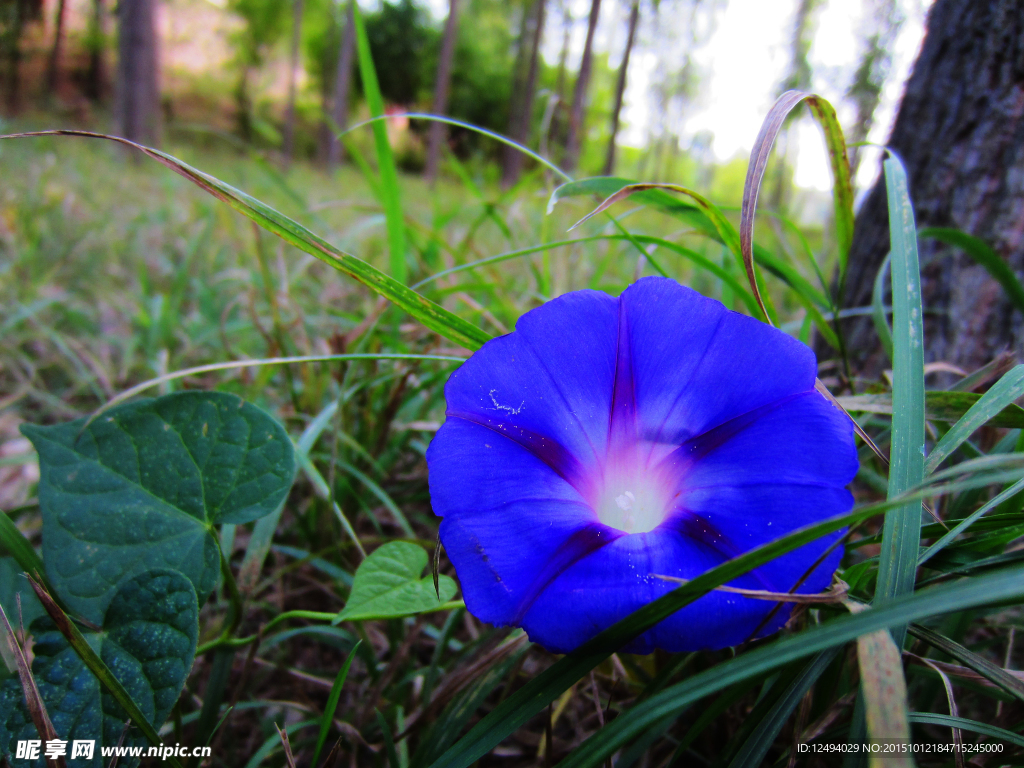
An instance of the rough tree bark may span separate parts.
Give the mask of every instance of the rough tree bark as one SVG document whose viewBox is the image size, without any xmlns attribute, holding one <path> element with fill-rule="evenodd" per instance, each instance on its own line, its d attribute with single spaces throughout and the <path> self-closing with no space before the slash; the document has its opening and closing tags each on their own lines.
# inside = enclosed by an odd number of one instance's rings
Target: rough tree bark
<svg viewBox="0 0 1024 768">
<path fill-rule="evenodd" d="M 150 145 L 159 145 L 161 128 L 156 17 L 157 0 L 123 0 L 117 4 L 118 28 L 118 59 L 115 116 L 116 130 L 122 137 Z"/>
<path fill-rule="evenodd" d="M 513 100 L 513 108 L 511 112 L 509 136 L 519 144 L 525 145 L 529 137 L 531 121 L 533 115 L 539 64 L 539 50 L 544 26 L 546 0 L 535 0 L 532 7 L 528 12 L 528 22 L 524 27 L 526 33 L 521 45 L 529 44 L 529 48 L 523 48 L 524 53 L 528 52 L 525 76 L 517 79 L 517 85 Z M 523 152 L 506 145 L 503 150 L 504 155 L 502 184 L 506 188 L 513 186 L 519 179 L 523 162 Z"/>
<path fill-rule="evenodd" d="M 889 143 L 906 165 L 918 226 L 956 227 L 988 242 L 1020 277 L 1024 268 L 1024 3 L 1019 0 L 937 0 L 929 13 L 925 40 L 906 87 Z M 925 311 L 926 360 L 945 360 L 970 370 L 979 367 L 1007 347 L 1024 354 L 1024 316 L 1013 308 L 997 282 L 964 254 L 933 240 L 921 241 L 922 294 Z M 869 305 L 875 276 L 890 246 L 884 180 L 878 181 L 858 213 L 842 304 L 849 307 Z M 886 364 L 871 323 L 860 318 L 844 323 L 852 370 L 874 375 Z"/>
<path fill-rule="evenodd" d="M 449 11 L 443 35 L 442 45 L 435 84 L 432 113 L 436 115 L 446 115 L 453 58 L 458 29 L 458 0 L 449 0 Z M 440 160 L 441 148 L 447 138 L 447 126 L 439 122 L 432 122 L 430 126 L 425 175 L 429 182 L 433 183 L 436 178 Z"/>
<path fill-rule="evenodd" d="M 340 163 L 344 156 L 344 149 L 336 134 L 336 129 L 345 129 L 347 125 L 350 85 L 351 85 L 355 48 L 354 0 L 349 0 L 345 27 L 341 37 L 341 44 L 335 76 L 332 100 L 332 116 L 333 125 L 328 126 L 328 134 L 330 138 L 328 146 L 327 168 L 329 172 Z"/>
<path fill-rule="evenodd" d="M 302 24 L 304 9 L 304 0 L 293 0 L 293 26 L 290 47 L 287 100 L 283 141 L 283 151 L 285 168 L 289 166 L 293 158 L 296 116 L 297 83 L 301 42 Z"/>
<path fill-rule="evenodd" d="M 617 134 L 619 126 L 619 120 L 627 77 L 628 68 L 631 51 L 634 43 L 636 30 L 639 18 L 639 0 L 633 0 L 629 21 L 627 41 L 622 61 L 620 65 L 617 79 L 614 104 L 612 109 L 610 135 L 603 172 L 604 176 L 611 176 L 614 170 Z"/>
<path fill-rule="evenodd" d="M 571 108 L 564 166 L 568 173 L 574 171 L 578 162 L 582 143 L 582 136 L 584 129 L 584 117 L 587 93 L 592 69 L 592 45 L 600 10 L 600 0 L 592 0 L 588 24 L 588 29 L 579 71 L 573 93 L 573 99 Z"/>
</svg>

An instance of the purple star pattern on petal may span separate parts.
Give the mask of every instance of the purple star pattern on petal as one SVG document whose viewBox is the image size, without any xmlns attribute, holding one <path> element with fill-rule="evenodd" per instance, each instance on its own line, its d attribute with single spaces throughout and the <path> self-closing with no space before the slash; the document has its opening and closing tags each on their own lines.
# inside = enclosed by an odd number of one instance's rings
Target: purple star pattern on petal
<svg viewBox="0 0 1024 768">
<path fill-rule="evenodd" d="M 815 359 L 809 348 L 785 334 L 665 278 L 645 278 L 616 298 L 592 290 L 566 294 L 522 316 L 512 334 L 490 341 L 453 374 L 446 387 L 447 419 L 427 451 L 433 509 L 442 519 L 440 537 L 459 577 L 468 610 L 491 624 L 523 626 L 532 640 L 553 651 L 566 652 L 675 586 L 657 575 L 690 579 L 743 552 L 810 523 L 849 511 L 853 500 L 846 487 L 858 469 L 850 422 L 814 391 Z M 730 593 L 713 591 L 634 640 L 626 650 L 644 653 L 658 647 L 674 651 L 722 648 L 777 631 L 787 620 L 790 608 Z M 732 586 L 789 592 L 842 532 L 812 542 L 734 581 Z M 795 590 L 807 594 L 826 589 L 843 553 L 836 547 Z"/>
</svg>

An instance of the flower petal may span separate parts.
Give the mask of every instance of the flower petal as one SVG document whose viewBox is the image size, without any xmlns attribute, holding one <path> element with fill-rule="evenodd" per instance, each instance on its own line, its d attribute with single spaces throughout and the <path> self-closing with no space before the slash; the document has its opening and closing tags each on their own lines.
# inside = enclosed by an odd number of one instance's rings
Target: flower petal
<svg viewBox="0 0 1024 768">
<path fill-rule="evenodd" d="M 617 300 L 597 291 L 580 291 L 556 299 L 520 317 L 515 333 L 488 342 L 451 376 L 445 390 L 448 415 L 470 420 L 489 427 L 530 450 L 580 490 L 591 481 L 590 474 L 605 457 L 616 356 Z"/>
<path fill-rule="evenodd" d="M 426 452 L 430 468 L 430 492 L 435 513 L 444 517 L 440 532 L 448 556 L 457 571 L 468 608 L 479 618 L 500 626 L 519 622 L 538 594 L 567 567 L 622 534 L 597 524 L 595 514 L 572 486 L 526 448 L 485 426 L 455 417 L 446 421 Z"/>
<path fill-rule="evenodd" d="M 643 438 L 656 443 L 678 444 L 727 420 L 790 395 L 813 388 L 816 367 L 813 352 L 798 341 L 753 318 L 726 310 L 723 305 L 667 279 L 646 278 L 632 285 L 619 297 L 629 321 L 638 416 Z"/>
<path fill-rule="evenodd" d="M 759 483 L 816 485 L 842 488 L 852 480 L 858 469 L 857 453 L 852 439 L 853 427 L 851 421 L 813 390 L 790 396 L 737 417 L 684 443 L 662 463 L 678 476 L 679 489 L 684 494 L 692 488 L 743 485 Z"/>
<path fill-rule="evenodd" d="M 524 618 L 523 626 L 532 640 L 555 652 L 568 652 L 627 615 L 679 585 L 656 576 L 692 579 L 725 560 L 672 529 L 663 527 L 651 532 L 622 537 L 575 564 L 547 588 Z M 716 590 L 682 609 L 624 647 L 627 652 L 648 653 L 657 647 L 673 652 L 724 648 L 776 631 L 787 620 L 792 606 L 785 604 L 762 626 L 777 604 Z M 831 542 L 823 539 L 798 551 L 789 563 L 790 587 Z M 826 587 L 842 553 L 833 554 L 798 591 L 815 593 Z M 765 589 L 757 577 L 748 575 L 734 581 L 731 586 L 753 589 Z"/>
</svg>

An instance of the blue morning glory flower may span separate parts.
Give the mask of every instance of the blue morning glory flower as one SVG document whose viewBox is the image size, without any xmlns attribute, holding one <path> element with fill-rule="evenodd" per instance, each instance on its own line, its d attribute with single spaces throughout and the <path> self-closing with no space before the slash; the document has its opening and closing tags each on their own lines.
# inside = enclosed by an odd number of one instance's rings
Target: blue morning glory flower
<svg viewBox="0 0 1024 768">
<path fill-rule="evenodd" d="M 657 575 L 691 579 L 736 555 L 810 523 L 849 511 L 854 500 L 846 488 L 858 467 L 850 421 L 814 391 L 815 357 L 805 344 L 665 278 L 645 278 L 616 298 L 591 290 L 567 294 L 521 316 L 512 334 L 488 342 L 452 375 L 446 386 L 447 418 L 426 452 L 434 513 L 442 517 L 440 537 L 459 578 L 468 610 L 485 623 L 522 626 L 533 640 L 552 651 L 567 652 L 676 585 Z M 625 650 L 646 653 L 657 647 L 675 651 L 722 648 L 777 631 L 790 615 L 788 606 L 769 614 L 777 604 L 716 590 L 684 608 L 634 640 Z M 768 563 L 731 583 L 734 587 L 788 593 L 841 533 L 832 534 Z M 808 594 L 826 589 L 843 552 L 837 547 L 796 590 Z"/>
</svg>

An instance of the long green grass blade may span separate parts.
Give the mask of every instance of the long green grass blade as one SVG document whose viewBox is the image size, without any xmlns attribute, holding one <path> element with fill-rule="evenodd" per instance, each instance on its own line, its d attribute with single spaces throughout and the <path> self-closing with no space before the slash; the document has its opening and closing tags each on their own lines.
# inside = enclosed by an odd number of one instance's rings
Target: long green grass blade
<svg viewBox="0 0 1024 768">
<path fill-rule="evenodd" d="M 337 674 L 329 694 L 321 720 L 317 740 L 312 759 L 309 764 L 312 768 L 316 768 L 320 754 L 326 742 L 343 687 L 358 647 L 363 641 L 359 640 L 348 654 L 346 660 Z"/>
<path fill-rule="evenodd" d="M 673 755 L 666 768 L 676 768 L 685 764 L 684 757 L 692 744 L 703 732 L 751 689 L 759 681 L 755 679 L 746 681 L 721 694 L 714 702 L 702 709 L 699 715 L 691 727 L 679 742 Z"/>
<path fill-rule="evenodd" d="M 372 125 L 381 183 L 380 188 L 385 214 L 389 246 L 391 276 L 400 283 L 406 283 L 405 232 L 397 170 L 387 134 L 387 126 L 383 120 L 375 120 Z M 349 0 L 354 6 L 353 17 L 355 28 L 359 69 L 367 104 L 373 117 L 378 119 L 384 115 L 384 105 L 365 27 L 359 7 L 355 0 Z"/>
<path fill-rule="evenodd" d="M 464 348 L 476 350 L 492 337 L 473 324 L 425 298 L 366 262 L 342 251 L 275 209 L 215 178 L 206 174 L 163 152 L 143 146 L 119 137 L 84 131 L 58 130 L 6 135 L 0 138 L 5 139 L 53 135 L 67 135 L 106 139 L 135 148 L 187 179 L 285 241 L 355 279 L 403 309 L 430 329 Z"/>
<path fill-rule="evenodd" d="M 337 412 L 341 400 L 334 400 L 322 409 L 305 428 L 299 438 L 295 443 L 296 449 L 308 455 Z"/>
<path fill-rule="evenodd" d="M 426 731 L 410 763 L 411 768 L 422 768 L 442 753 L 455 740 L 485 701 L 502 682 L 513 666 L 517 665 L 530 647 L 528 643 L 513 641 L 515 650 L 496 659 L 492 665 L 453 699 L 436 718 Z M 453 617 L 458 614 L 453 612 Z"/>
<path fill-rule="evenodd" d="M 385 753 L 387 757 L 387 765 L 391 768 L 402 768 L 395 745 L 391 730 L 386 720 L 379 710 L 375 710 L 375 714 L 377 723 L 381 731 L 385 748 Z"/>
<path fill-rule="evenodd" d="M 23 571 L 44 585 L 48 585 L 42 560 L 29 541 L 5 512 L 0 511 L 0 548 L 13 557 Z"/>
<path fill-rule="evenodd" d="M 757 203 L 763 178 L 774 142 L 783 127 L 788 116 L 801 103 L 806 102 L 823 130 L 833 178 L 833 198 L 838 249 L 840 293 L 844 279 L 849 250 L 852 240 L 854 219 L 852 187 L 844 137 L 833 107 L 828 101 L 815 94 L 790 89 L 781 94 L 769 110 L 754 141 L 744 185 L 739 234 L 742 242 L 743 259 L 750 283 L 754 285 L 754 231 Z"/>
<path fill-rule="evenodd" d="M 1024 480 L 1020 480 L 1006 489 L 958 523 L 919 555 L 918 560 L 919 566 L 924 564 L 950 544 L 986 513 L 1020 493 L 1024 491 Z"/>
<path fill-rule="evenodd" d="M 969 731 L 988 736 L 1024 748 L 1024 736 L 989 724 L 969 719 L 934 713 L 911 712 L 908 717 L 911 723 L 935 725 Z"/>
<path fill-rule="evenodd" d="M 244 593 L 250 592 L 256 585 L 268 554 L 284 510 L 283 503 L 278 509 L 255 522 L 237 578 L 238 589 Z M 225 556 L 230 557 L 230 551 L 226 551 Z"/>
<path fill-rule="evenodd" d="M 949 638 L 924 626 L 915 624 L 907 629 L 913 636 L 927 643 L 938 650 L 945 652 L 1019 700 L 1024 702 L 1024 682 L 1002 668 L 980 655 L 975 653 Z"/>
<path fill-rule="evenodd" d="M 1024 313 L 1024 287 L 1005 261 L 985 242 L 960 230 L 948 228 L 934 228 L 926 227 L 919 230 L 918 236 L 922 238 L 930 238 L 959 248 L 989 272 L 991 276 L 999 282 L 1012 302 L 1020 311 Z"/>
<path fill-rule="evenodd" d="M 498 254 L 482 259 L 449 268 L 425 278 L 412 287 L 416 290 L 429 283 L 450 275 L 561 247 L 570 247 L 589 242 L 602 241 L 620 241 L 627 240 L 644 245 L 654 245 L 682 256 L 697 266 L 711 273 L 730 287 L 744 302 L 752 314 L 757 315 L 760 311 L 751 293 L 730 273 L 714 262 L 693 250 L 663 238 L 633 233 L 629 238 L 621 234 L 595 235 L 548 243 Z"/>
<path fill-rule="evenodd" d="M 845 139 L 834 108 L 826 99 L 816 95 L 811 95 L 806 99 L 806 103 L 822 129 L 825 140 L 833 182 L 833 198 L 834 220 L 838 250 L 839 279 L 840 289 L 844 281 L 854 230 L 854 198 L 849 161 L 847 155 Z"/>
<path fill-rule="evenodd" d="M 594 768 L 609 756 L 664 718 L 682 711 L 701 699 L 742 681 L 802 658 L 851 641 L 862 635 L 936 615 L 993 604 L 1024 599 L 1024 567 L 1015 567 L 997 573 L 904 595 L 854 615 L 844 616 L 763 646 L 705 670 L 671 687 L 619 716 L 558 764 L 558 768 Z"/>
<path fill-rule="evenodd" d="M 230 361 L 208 364 L 174 371 L 136 385 L 113 397 L 92 415 L 93 420 L 103 412 L 128 399 L 146 390 L 164 383 L 202 373 L 251 367 L 297 364 L 311 362 L 331 362 L 369 360 L 415 360 L 449 362 L 463 362 L 464 358 L 439 355 L 423 355 L 407 353 L 390 353 L 385 352 L 376 354 L 368 353 L 356 353 L 333 355 L 314 355 Z"/>
<path fill-rule="evenodd" d="M 982 395 L 971 392 L 933 390 L 925 392 L 926 420 L 954 423 L 958 421 L 981 399 Z M 893 414 L 893 397 L 889 394 L 866 395 L 842 396 L 836 399 L 847 411 L 865 413 Z M 986 422 L 989 427 L 1024 428 L 1024 410 L 1015 404 L 1011 403 L 995 414 Z"/>
<path fill-rule="evenodd" d="M 348 463 L 339 459 L 335 461 L 341 469 L 354 477 L 368 489 L 388 510 L 406 535 L 411 538 L 416 538 L 416 534 L 405 515 L 394 501 L 380 486 L 364 473 Z"/>
<path fill-rule="evenodd" d="M 660 189 L 647 189 L 632 193 L 631 197 L 636 201 L 651 206 L 688 224 L 701 234 L 718 240 L 718 233 L 712 221 L 697 204 L 684 199 L 680 199 Z M 626 187 L 637 184 L 634 180 L 616 177 L 596 177 L 575 181 L 571 181 L 556 188 L 553 192 L 548 204 L 548 212 L 552 211 L 558 202 L 572 197 L 597 195 L 604 199 L 613 196 Z"/>
<path fill-rule="evenodd" d="M 602 204 L 581 221 L 603 211 L 612 204 L 628 196 L 680 219 L 693 227 L 701 234 L 728 247 L 750 277 L 742 251 L 739 234 L 720 210 L 696 192 L 676 185 L 659 185 L 639 184 L 620 178 L 601 177 L 564 184 L 553 193 L 549 207 L 563 199 L 579 195 L 608 194 Z M 791 288 L 800 302 L 807 310 L 819 331 L 829 344 L 838 349 L 839 342 L 834 331 L 822 314 L 822 310 L 830 310 L 831 302 L 795 269 L 760 246 L 753 246 L 753 259 Z M 765 316 L 757 302 L 757 296 L 750 290 L 743 289 L 740 295 L 755 317 Z M 706 263 L 701 265 L 732 286 L 737 282 L 720 268 L 712 269 Z M 761 294 L 766 303 L 765 310 L 774 323 L 778 323 L 767 294 Z M 664 190 L 671 190 L 686 196 L 694 205 L 678 200 Z M 633 235 L 639 243 L 647 242 L 646 236 Z M 675 250 L 693 260 L 690 254 L 680 252 L 677 245 Z"/>
<path fill-rule="evenodd" d="M 705 223 L 701 225 L 704 232 L 710 237 L 725 245 L 735 256 L 748 275 L 751 291 L 759 306 L 759 315 L 770 323 L 777 325 L 778 321 L 772 308 L 770 296 L 761 293 L 759 287 L 761 283 L 754 271 L 752 256 L 748 259 L 743 250 L 743 242 L 740 235 L 718 207 L 697 192 L 679 185 L 663 183 L 632 183 L 623 186 L 608 197 L 572 227 L 576 227 L 620 201 L 637 193 L 659 192 L 663 190 L 669 190 L 684 196 L 695 204 Z M 557 199 L 557 190 L 551 199 L 553 204 Z"/>
<path fill-rule="evenodd" d="M 445 116 L 435 115 L 428 113 L 406 112 L 370 118 L 352 125 L 343 131 L 337 132 L 339 138 L 344 135 L 364 126 L 375 122 L 397 117 L 437 122 L 462 128 L 490 138 L 500 143 L 515 149 L 554 173 L 567 182 L 572 180 L 563 170 L 546 158 L 523 145 L 501 134 L 461 120 Z M 460 174 L 469 187 L 476 187 L 475 183 L 468 176 Z"/>
<path fill-rule="evenodd" d="M 684 186 L 664 183 L 631 183 L 622 187 L 609 196 L 594 209 L 575 224 L 574 228 L 598 214 L 603 212 L 616 203 L 638 193 L 666 190 L 670 190 L 683 196 L 693 202 L 696 207 L 709 224 L 717 239 L 728 247 L 742 262 L 739 234 L 717 206 L 702 195 Z M 552 200 L 556 199 L 553 195 Z"/>
<path fill-rule="evenodd" d="M 891 258 L 891 252 L 885 258 L 880 266 L 873 285 L 872 298 L 872 320 L 887 358 L 891 361 L 893 356 L 892 330 L 889 324 L 884 305 L 884 287 L 889 274 Z"/>
<path fill-rule="evenodd" d="M 818 653 L 800 672 L 790 683 L 763 718 L 758 722 L 734 757 L 728 768 L 758 768 L 791 714 L 838 653 L 838 648 L 831 648 Z"/>
<path fill-rule="evenodd" d="M 923 331 L 920 277 L 915 224 L 904 167 L 898 158 L 891 156 L 884 163 L 890 223 L 893 321 L 893 409 L 888 494 L 890 500 L 921 483 L 924 473 L 925 420 L 925 398 L 923 364 Z M 914 591 L 921 522 L 922 504 L 916 501 L 888 511 L 885 518 L 875 598 L 876 605 Z M 897 646 L 901 649 L 906 629 L 898 627 L 893 631 Z"/>
<path fill-rule="evenodd" d="M 279 749 L 283 747 L 281 738 L 279 734 L 275 732 L 272 736 L 268 737 L 245 764 L 245 768 L 259 768 L 269 756 Z M 319 721 L 312 719 L 311 719 L 285 726 L 282 730 L 289 736 L 305 728 L 316 726 Z"/>
<path fill-rule="evenodd" d="M 927 458 L 924 469 L 925 473 L 931 473 L 978 429 L 989 421 L 1024 394 L 1024 365 L 1018 365 L 1008 372 L 979 399 L 967 412 L 942 438 L 933 449 Z"/>
<path fill-rule="evenodd" d="M 313 463 L 308 454 L 296 450 L 296 457 L 299 468 L 311 483 L 316 493 L 320 498 L 329 503 L 334 514 L 342 528 L 358 550 L 364 560 L 367 555 L 359 538 L 353 527 L 333 496 L 331 488 Z"/>
</svg>

